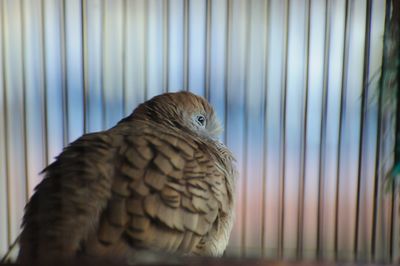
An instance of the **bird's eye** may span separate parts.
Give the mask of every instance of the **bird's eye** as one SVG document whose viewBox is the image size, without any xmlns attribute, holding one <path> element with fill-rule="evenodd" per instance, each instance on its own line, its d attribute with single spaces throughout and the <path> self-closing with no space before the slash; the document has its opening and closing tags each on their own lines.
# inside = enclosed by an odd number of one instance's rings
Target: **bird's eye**
<svg viewBox="0 0 400 266">
<path fill-rule="evenodd" d="M 199 125 L 204 127 L 206 123 L 206 119 L 205 116 L 201 115 L 198 115 L 196 118 L 197 122 Z"/>
</svg>

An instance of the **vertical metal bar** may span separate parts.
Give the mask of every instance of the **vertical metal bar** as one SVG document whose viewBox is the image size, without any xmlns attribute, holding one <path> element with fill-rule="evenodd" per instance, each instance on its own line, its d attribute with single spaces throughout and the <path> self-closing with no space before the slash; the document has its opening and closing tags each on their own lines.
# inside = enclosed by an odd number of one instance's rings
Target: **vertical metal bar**
<svg viewBox="0 0 400 266">
<path fill-rule="evenodd" d="M 346 83 L 347 79 L 348 63 L 349 36 L 350 32 L 349 13 L 349 9 L 352 9 L 352 0 L 346 0 L 345 17 L 345 33 L 342 63 L 342 70 L 341 93 L 340 105 L 339 122 L 339 131 L 337 153 L 337 169 L 336 184 L 335 207 L 335 227 L 334 250 L 334 256 L 336 260 L 338 257 L 338 236 L 339 210 L 340 170 L 340 166 L 342 147 L 342 142 L 343 128 L 345 108 L 347 92 L 347 87 Z"/>
<path fill-rule="evenodd" d="M 388 262 L 394 262 L 393 259 L 394 259 L 393 255 L 394 243 L 393 244 L 394 236 L 394 228 L 395 204 L 395 193 L 396 187 L 394 183 L 394 181 L 392 181 L 391 188 L 392 186 L 391 197 L 391 204 L 390 213 L 389 240 L 389 257 Z M 399 97 L 397 97 L 397 110 L 400 106 L 399 101 L 398 102 Z"/>
<path fill-rule="evenodd" d="M 170 2 L 170 0 L 163 1 L 163 53 L 163 88 L 163 92 L 168 92 L 169 90 L 168 86 L 169 82 L 168 80 L 169 76 L 169 67 L 168 69 L 169 61 L 169 55 L 168 51 L 169 51 L 168 47 L 169 41 L 169 36 L 168 32 L 169 26 L 169 6 Z"/>
<path fill-rule="evenodd" d="M 395 207 L 396 191 L 395 184 L 392 184 L 392 188 L 391 195 L 392 199 L 390 211 L 390 222 L 389 241 L 389 263 L 394 263 L 393 248 L 394 250 L 395 244 L 393 243 L 394 237 L 394 226 L 395 212 L 394 205 Z M 397 101 L 397 109 L 400 107 Z M 397 115 L 398 117 L 399 113 L 397 110 Z"/>
<path fill-rule="evenodd" d="M 379 199 L 378 198 L 379 193 L 378 192 L 379 181 L 380 171 L 380 164 L 381 142 L 381 128 L 382 106 L 382 89 L 379 90 L 378 103 L 377 128 L 376 148 L 375 161 L 375 169 L 374 178 L 375 176 L 374 184 L 373 217 L 372 226 L 371 231 L 372 229 L 371 250 L 371 258 L 375 261 L 376 249 L 376 240 L 378 212 L 377 209 L 378 204 L 377 203 Z M 386 2 L 391 1 L 389 0 Z"/>
<path fill-rule="evenodd" d="M 286 157 L 286 111 L 287 93 L 287 89 L 288 55 L 287 57 L 288 51 L 289 25 L 290 11 L 290 1 L 285 1 L 285 5 L 284 24 L 285 31 L 283 43 L 284 43 L 284 53 L 282 57 L 283 64 L 282 69 L 282 84 L 283 92 L 281 95 L 281 108 L 280 117 L 282 117 L 280 128 L 282 133 L 280 142 L 280 165 L 281 173 L 279 183 L 279 213 L 280 211 L 278 226 L 278 258 L 283 259 L 284 235 L 284 226 L 283 226 L 285 217 L 284 216 L 285 194 L 285 179 Z"/>
<path fill-rule="evenodd" d="M 247 252 L 246 243 L 246 230 L 247 222 L 246 224 L 247 208 L 247 195 L 248 177 L 247 173 L 248 165 L 247 159 L 248 161 L 248 129 L 249 125 L 247 117 L 248 116 L 247 111 L 248 105 L 247 100 L 248 102 L 248 94 L 245 88 L 244 95 L 244 107 L 243 111 L 244 119 L 243 144 L 243 149 L 244 153 L 243 158 L 243 176 L 242 174 L 243 182 L 242 193 L 243 197 L 243 201 L 242 206 L 243 206 L 242 213 L 242 232 L 243 236 L 241 240 L 242 240 L 242 245 L 244 248 L 244 254 L 246 257 L 246 250 Z M 250 51 L 249 47 L 250 39 L 250 31 L 251 23 L 250 25 L 251 5 L 252 1 L 246 3 L 246 24 L 245 26 L 246 30 L 245 53 L 245 67 L 246 69 L 244 79 L 244 84 L 248 84 L 248 71 L 250 67 Z"/>
<path fill-rule="evenodd" d="M 268 26 L 265 29 L 265 59 L 264 57 L 265 63 L 265 77 L 264 86 L 265 90 L 263 112 L 264 123 L 263 130 L 263 142 L 264 140 L 263 149 L 263 156 L 262 173 L 263 177 L 262 182 L 262 201 L 261 205 L 262 211 L 261 220 L 262 224 L 261 229 L 261 256 L 265 258 L 265 232 L 266 210 L 265 212 L 266 204 L 266 186 L 267 180 L 266 182 L 267 176 L 267 152 L 268 148 L 267 133 L 267 127 L 266 129 L 268 115 L 267 108 L 268 86 L 268 60 L 269 42 L 267 41 L 269 37 L 268 35 L 269 31 L 268 32 Z M 269 13 L 270 9 L 270 1 L 265 2 L 265 25 L 268 25 Z"/>
<path fill-rule="evenodd" d="M 119 99 L 121 102 L 121 112 L 119 115 L 124 117 L 126 114 L 126 88 L 125 84 L 126 74 L 126 41 L 126 30 L 127 24 L 126 20 L 127 14 L 127 5 L 125 0 L 122 0 L 121 3 L 122 10 L 121 11 L 121 29 L 121 38 L 120 65 L 121 71 L 120 75 L 121 83 L 120 81 L 121 91 L 121 96 Z"/>
<path fill-rule="evenodd" d="M 87 4 L 86 0 L 82 0 L 81 3 L 81 17 L 82 25 L 81 23 L 82 29 L 81 27 L 82 35 L 82 53 L 81 57 L 82 59 L 83 71 L 82 75 L 83 79 L 83 112 L 84 114 L 83 119 L 83 123 L 84 133 L 88 133 L 88 109 L 89 109 L 87 105 L 89 104 L 88 99 L 88 62 L 87 57 L 88 53 L 87 48 L 88 50 L 87 43 L 87 26 L 88 28 L 87 21 L 87 10 L 86 8 Z"/>
<path fill-rule="evenodd" d="M 30 182 L 28 172 L 28 154 L 27 149 L 28 151 L 27 138 L 27 114 L 26 107 L 27 103 L 26 98 L 26 77 L 25 54 L 25 34 L 26 30 L 25 29 L 24 8 L 24 4 L 20 2 L 21 22 L 21 38 L 22 44 L 21 43 L 22 54 L 22 73 L 23 95 L 23 135 L 24 157 L 24 163 L 25 185 L 25 194 L 26 192 L 25 198 L 27 203 L 29 196 L 29 191 L 30 185 L 29 187 Z"/>
<path fill-rule="evenodd" d="M 101 70 L 101 94 L 102 114 L 102 123 L 101 127 L 103 131 L 105 129 L 106 121 L 106 111 L 107 113 L 106 107 L 105 90 L 104 86 L 105 82 L 105 69 L 104 71 L 105 65 L 105 47 L 104 43 L 106 27 L 106 0 L 102 0 L 101 11 L 101 29 L 102 27 L 101 34 L 101 49 L 100 47 L 101 53 L 101 65 L 102 63 Z"/>
<path fill-rule="evenodd" d="M 48 132 L 49 128 L 48 127 L 48 117 L 47 98 L 48 94 L 47 73 L 47 67 L 46 42 L 45 17 L 45 0 L 42 0 L 41 4 L 42 14 L 41 20 L 42 26 L 41 24 L 42 34 L 42 46 L 41 44 L 42 50 L 42 68 L 43 90 L 43 107 L 44 133 L 45 153 L 46 164 L 49 163 L 49 153 Z"/>
<path fill-rule="evenodd" d="M 5 199 L 6 217 L 3 218 L 7 224 L 6 228 L 7 232 L 6 233 L 6 237 L 7 245 L 9 245 L 10 234 L 9 231 L 9 216 L 10 218 L 9 209 L 9 192 L 7 188 L 9 187 L 8 183 L 9 181 L 8 176 L 9 176 L 8 172 L 7 155 L 7 144 L 8 140 L 7 135 L 7 127 L 6 120 L 7 116 L 6 99 L 6 82 L 5 77 L 6 79 L 5 58 L 5 32 L 4 5 L 5 0 L 0 3 L 0 29 L 1 39 L 0 37 L 1 45 L 0 54 L 2 55 L 0 63 L 2 66 L 2 71 L 3 81 L 0 85 L 2 87 L 2 91 L 0 91 L 3 95 L 2 101 L 0 105 L 2 108 L 0 111 L 3 115 L 4 129 L 4 136 L 0 135 L 0 137 L 3 137 L 4 149 L 4 164 L 5 170 L 4 168 L 5 187 L 6 191 L 5 192 Z M 4 263 L 7 257 L 7 253 L 1 258 L 0 263 Z"/>
<path fill-rule="evenodd" d="M 374 261 L 376 258 L 376 247 L 378 211 L 377 209 L 379 198 L 379 180 L 381 172 L 381 164 L 380 160 L 381 152 L 381 141 L 382 127 L 381 129 L 382 123 L 382 117 L 383 83 L 383 79 L 381 79 L 379 83 L 379 92 L 378 105 L 377 128 L 376 148 L 375 163 L 375 170 L 374 177 L 375 175 L 374 190 L 373 213 L 372 231 L 371 252 L 371 256 Z M 390 21 L 391 7 L 391 0 L 386 0 L 385 28 L 385 32 L 384 39 L 385 39 Z M 385 55 L 385 50 L 382 56 L 382 69 L 384 69 L 387 63 L 387 59 Z"/>
<path fill-rule="evenodd" d="M 66 43 L 66 2 L 67 1 L 63 0 L 60 6 L 62 10 L 60 11 L 61 15 L 60 22 L 60 33 L 61 63 L 61 75 L 62 79 L 61 83 L 62 95 L 62 99 L 63 121 L 63 141 L 64 147 L 68 142 L 69 137 L 68 131 L 69 125 L 68 102 L 68 77 L 66 74 L 67 66 L 66 53 L 67 53 L 65 45 Z"/>
<path fill-rule="evenodd" d="M 8 120 L 7 99 L 7 84 L 6 61 L 5 57 L 6 53 L 5 45 L 6 33 L 5 34 L 6 29 L 6 25 L 5 12 L 4 13 L 6 2 L 2 0 L 2 7 L 0 11 L 2 12 L 2 31 L 3 35 L 2 42 L 3 40 L 2 46 L 2 50 L 3 58 L 2 56 L 3 72 L 3 98 L 4 102 L 3 109 L 5 129 L 4 133 L 5 137 L 5 156 L 6 154 L 5 163 L 6 180 L 7 198 L 7 218 L 6 216 L 7 222 L 7 244 L 10 246 L 12 242 L 11 235 L 11 205 L 10 182 L 10 177 L 9 160 L 8 156 L 10 147 L 9 148 L 8 135 L 8 130 L 7 130 L 9 122 Z"/>
<path fill-rule="evenodd" d="M 211 4 L 211 0 L 206 0 L 206 26 L 205 51 L 206 58 L 205 67 L 205 97 L 209 102 L 210 100 L 210 62 L 211 50 L 210 52 L 211 44 L 211 18 L 212 16 L 211 11 L 212 13 Z"/>
<path fill-rule="evenodd" d="M 317 243 L 317 260 L 322 258 L 323 245 L 322 236 L 322 227 L 323 221 L 322 217 L 324 203 L 322 194 L 324 189 L 324 178 L 322 173 L 325 167 L 326 136 L 327 118 L 327 109 L 328 95 L 327 91 L 328 87 L 330 52 L 330 41 L 331 21 L 331 17 L 330 13 L 331 9 L 331 0 L 326 0 L 325 5 L 325 33 L 324 54 L 323 77 L 323 83 L 322 104 L 321 108 L 322 112 L 322 118 L 320 132 L 319 155 L 319 167 L 318 202 Z"/>
<path fill-rule="evenodd" d="M 122 72 L 121 74 L 122 78 L 122 110 L 123 116 L 126 116 L 126 101 L 127 97 L 126 88 L 127 88 L 126 81 L 126 74 L 127 66 L 126 68 L 127 61 L 126 59 L 127 55 L 127 51 L 126 47 L 127 37 L 126 39 L 127 33 L 127 21 L 128 15 L 127 0 L 124 0 L 122 4 L 123 11 L 122 9 L 123 16 L 122 19 L 122 28 L 123 26 L 122 33 L 122 54 L 121 52 Z"/>
<path fill-rule="evenodd" d="M 38 57 L 40 62 L 39 62 L 39 68 L 41 71 L 40 75 L 41 81 L 39 91 L 41 98 L 41 107 L 40 105 L 42 127 L 43 125 L 41 137 L 44 147 L 44 151 L 42 154 L 43 164 L 41 167 L 47 165 L 48 160 L 48 156 L 47 133 L 47 121 L 45 112 L 46 105 L 46 101 L 45 97 L 46 91 L 46 83 L 44 69 L 45 69 L 44 64 L 45 61 L 43 52 L 44 50 L 44 44 L 43 42 L 44 38 L 43 25 L 39 24 L 38 29 L 40 37 L 38 39 L 39 43 L 39 47 L 42 49 L 38 52 L 42 52 L 42 55 Z M 39 8 L 39 14 L 42 16 L 39 19 L 39 23 L 43 23 L 43 19 L 44 15 L 43 10 L 43 2 L 40 2 L 41 8 Z"/>
<path fill-rule="evenodd" d="M 303 98 L 303 121 L 304 121 L 301 139 L 301 152 L 300 173 L 299 196 L 298 212 L 297 245 L 297 258 L 300 259 L 302 258 L 303 244 L 303 235 L 304 213 L 304 199 L 305 168 L 307 152 L 307 137 L 308 97 L 309 89 L 308 85 L 309 77 L 309 64 L 310 42 L 310 15 L 311 5 L 310 0 L 308 0 L 306 10 L 306 23 L 307 27 L 306 36 L 305 66 L 305 70 L 304 77 L 305 75 Z"/>
<path fill-rule="evenodd" d="M 184 36 L 183 38 L 184 42 L 183 46 L 183 54 L 184 52 L 183 59 L 183 72 L 184 70 L 183 77 L 183 86 L 184 86 L 183 90 L 187 91 L 189 90 L 188 86 L 189 78 L 189 57 L 188 53 L 189 41 L 189 24 L 188 26 L 189 6 L 190 2 L 189 1 L 185 1 L 183 2 L 184 10 L 184 23 L 183 28 L 184 28 L 183 32 Z"/>
<path fill-rule="evenodd" d="M 232 5 L 231 0 L 227 0 L 227 6 L 226 10 L 227 14 L 226 19 L 226 29 L 225 33 L 226 35 L 225 42 L 226 40 L 225 47 L 225 64 L 224 91 L 224 130 L 224 139 L 226 145 L 227 137 L 227 132 L 226 127 L 227 129 L 228 109 L 228 82 L 230 78 L 230 59 L 229 59 L 231 47 L 231 25 L 230 25 L 232 14 Z"/>
<path fill-rule="evenodd" d="M 367 115 L 366 102 L 368 98 L 369 94 L 368 85 L 369 72 L 370 60 L 370 48 L 371 26 L 372 2 L 371 0 L 368 0 L 366 8 L 366 20 L 364 50 L 364 61 L 362 93 L 361 106 L 360 132 L 359 143 L 358 159 L 357 180 L 357 187 L 356 210 L 355 228 L 354 249 L 353 251 L 357 259 L 358 255 L 358 242 L 360 214 L 360 187 L 361 180 L 362 164 L 364 141 L 365 141 L 364 136 L 365 125 L 368 121 L 367 120 Z"/>
</svg>

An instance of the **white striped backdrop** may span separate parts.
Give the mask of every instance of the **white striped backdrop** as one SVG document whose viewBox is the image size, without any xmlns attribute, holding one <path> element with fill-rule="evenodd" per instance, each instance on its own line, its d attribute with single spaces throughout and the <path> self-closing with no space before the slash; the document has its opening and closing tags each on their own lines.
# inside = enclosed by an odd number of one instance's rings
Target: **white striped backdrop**
<svg viewBox="0 0 400 266">
<path fill-rule="evenodd" d="M 239 168 L 237 217 L 228 252 L 229 255 L 264 256 L 268 258 L 388 261 L 399 257 L 400 227 L 397 212 L 399 200 L 383 193 L 382 176 L 392 159 L 393 135 L 388 118 L 380 119 L 379 101 L 383 97 L 377 90 L 382 59 L 386 4 L 384 0 L 269 0 L 190 0 L 135 0 L 0 0 L 0 255 L 5 254 L 18 235 L 24 204 L 41 178 L 38 174 L 66 145 L 84 133 L 109 128 L 144 100 L 166 91 L 188 90 L 207 97 L 214 106 L 225 128 L 223 139 L 236 155 Z"/>
</svg>

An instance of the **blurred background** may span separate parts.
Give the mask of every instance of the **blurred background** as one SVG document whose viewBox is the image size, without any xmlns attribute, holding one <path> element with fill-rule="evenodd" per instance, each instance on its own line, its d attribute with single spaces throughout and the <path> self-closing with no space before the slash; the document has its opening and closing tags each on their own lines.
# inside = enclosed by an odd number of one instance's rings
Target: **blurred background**
<svg viewBox="0 0 400 266">
<path fill-rule="evenodd" d="M 293 259 L 394 262 L 400 258 L 399 196 L 394 190 L 387 192 L 384 187 L 384 176 L 393 163 L 395 136 L 392 113 L 386 112 L 394 103 L 384 104 L 385 91 L 380 89 L 385 26 L 392 13 L 391 1 L 375 0 L 189 0 L 0 0 L 0 256 L 15 256 L 17 248 L 14 244 L 19 234 L 24 205 L 41 179 L 39 172 L 61 152 L 63 147 L 83 134 L 110 128 L 140 103 L 162 92 L 188 90 L 205 97 L 213 104 L 225 129 L 222 139 L 236 156 L 240 173 L 237 189 L 236 221 L 227 252 L 228 256 L 264 257 L 271 259 Z"/>
</svg>

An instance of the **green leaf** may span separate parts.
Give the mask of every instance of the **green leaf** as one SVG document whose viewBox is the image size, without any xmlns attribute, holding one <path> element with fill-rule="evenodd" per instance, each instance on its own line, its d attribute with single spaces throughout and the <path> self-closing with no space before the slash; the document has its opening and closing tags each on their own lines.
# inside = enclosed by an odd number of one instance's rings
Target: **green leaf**
<svg viewBox="0 0 400 266">
<path fill-rule="evenodd" d="M 397 163 L 396 163 L 386 176 L 385 181 L 385 190 L 388 194 L 392 189 L 393 184 L 400 184 L 400 162 L 399 162 Z"/>
</svg>

